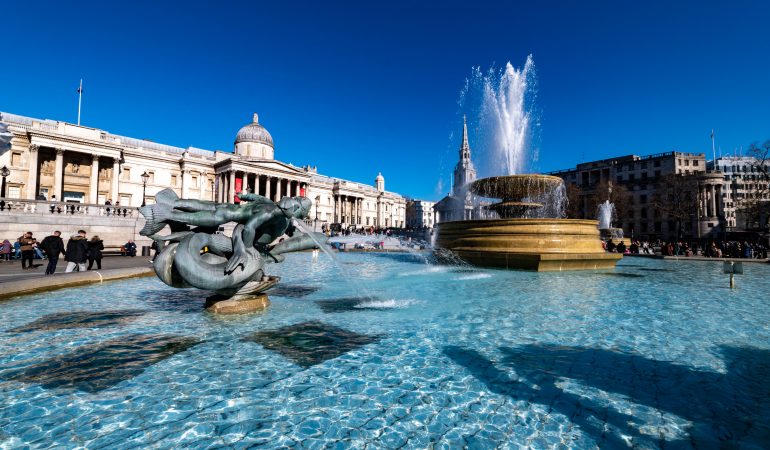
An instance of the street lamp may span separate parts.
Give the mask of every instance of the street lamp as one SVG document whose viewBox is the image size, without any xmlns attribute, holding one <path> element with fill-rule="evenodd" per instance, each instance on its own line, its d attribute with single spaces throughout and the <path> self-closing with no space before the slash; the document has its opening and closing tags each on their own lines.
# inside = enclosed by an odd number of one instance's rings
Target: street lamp
<svg viewBox="0 0 770 450">
<path fill-rule="evenodd" d="M 317 224 L 319 216 L 319 206 L 321 201 L 321 197 L 319 194 L 315 199 L 315 216 L 314 231 L 317 231 Z"/>
<path fill-rule="evenodd" d="M 3 166 L 0 170 L 0 174 L 2 177 L 2 184 L 0 188 L 0 198 L 5 198 L 6 194 L 6 179 L 10 174 L 10 170 L 6 167 L 8 166 Z"/>
<path fill-rule="evenodd" d="M 141 176 L 143 184 L 143 195 L 142 202 L 141 206 L 143 207 L 146 206 L 146 186 L 150 176 L 145 169 L 145 171 Z"/>
</svg>

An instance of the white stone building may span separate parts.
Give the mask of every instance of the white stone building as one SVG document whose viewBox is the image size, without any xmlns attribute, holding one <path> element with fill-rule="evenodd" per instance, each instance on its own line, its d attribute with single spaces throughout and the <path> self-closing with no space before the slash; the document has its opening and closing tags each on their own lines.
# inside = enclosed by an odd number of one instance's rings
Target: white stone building
<svg viewBox="0 0 770 450">
<path fill-rule="evenodd" d="M 243 189 L 277 200 L 285 196 L 303 195 L 314 201 L 308 222 L 317 224 L 336 223 L 343 227 L 389 227 L 400 228 L 405 226 L 406 199 L 398 194 L 385 191 L 384 179 L 380 173 L 372 186 L 318 174 L 313 166 L 298 167 L 276 160 L 272 136 L 258 121 L 257 115 L 237 132 L 233 152 L 207 150 L 191 147 L 183 148 L 112 134 L 103 130 L 58 121 L 38 119 L 0 112 L 0 122 L 6 123 L 13 136 L 10 148 L 0 155 L 0 166 L 5 166 L 11 171 L 6 181 L 6 199 L 20 200 L 103 205 L 108 201 L 123 207 L 137 207 L 144 203 L 152 203 L 157 192 L 168 187 L 174 189 L 180 197 L 238 203 L 235 194 Z"/>
<path fill-rule="evenodd" d="M 759 196 L 759 200 L 770 200 L 767 183 L 763 178 L 763 171 L 757 170 L 760 163 L 756 158 L 747 156 L 719 157 L 716 161 L 716 170 L 723 174 L 724 185 L 721 194 L 721 200 L 724 207 L 724 217 L 728 228 L 739 228 L 743 225 L 739 219 L 741 203 L 751 196 Z M 709 169 L 713 169 L 713 162 L 709 162 Z"/>
<path fill-rule="evenodd" d="M 432 228 L 436 222 L 436 213 L 434 210 L 435 202 L 420 200 L 408 200 L 406 206 L 406 226 L 409 228 Z"/>
</svg>

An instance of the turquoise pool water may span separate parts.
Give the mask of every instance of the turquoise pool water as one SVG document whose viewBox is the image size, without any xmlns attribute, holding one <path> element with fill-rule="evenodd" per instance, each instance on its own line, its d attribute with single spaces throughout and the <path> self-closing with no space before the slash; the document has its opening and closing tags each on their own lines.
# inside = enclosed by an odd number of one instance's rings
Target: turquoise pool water
<svg viewBox="0 0 770 450">
<path fill-rule="evenodd" d="M 342 272 L 323 255 L 315 262 L 309 254 L 295 254 L 270 270 L 283 278 L 266 313 L 239 317 L 217 317 L 201 312 L 205 292 L 172 289 L 151 278 L 58 291 L 0 303 L 0 448 L 48 447 L 127 448 L 244 448 L 251 446 L 313 448 L 495 448 L 625 448 L 764 448 L 770 441 L 770 266 L 749 264 L 732 291 L 720 264 L 625 258 L 613 273 L 530 273 L 429 265 L 421 257 L 407 254 L 340 254 Z"/>
</svg>

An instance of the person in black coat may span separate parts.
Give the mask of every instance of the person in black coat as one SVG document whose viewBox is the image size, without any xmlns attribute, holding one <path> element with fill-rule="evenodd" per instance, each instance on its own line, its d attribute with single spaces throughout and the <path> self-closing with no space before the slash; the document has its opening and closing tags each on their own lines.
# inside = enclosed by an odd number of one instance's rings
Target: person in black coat
<svg viewBox="0 0 770 450">
<path fill-rule="evenodd" d="M 80 271 L 86 271 L 85 263 L 88 257 L 88 247 L 86 237 L 86 232 L 83 230 L 79 230 L 77 235 L 73 235 L 68 241 L 66 249 L 65 259 L 68 263 L 66 270 L 66 272 L 71 272 L 76 268 Z"/>
<path fill-rule="evenodd" d="M 97 270 L 101 270 L 102 251 L 104 248 L 103 241 L 98 238 L 95 234 L 88 243 L 88 265 L 87 270 L 91 270 L 94 262 L 96 262 L 97 266 Z"/>
<path fill-rule="evenodd" d="M 53 235 L 45 237 L 39 246 L 45 253 L 48 258 L 48 265 L 45 274 L 50 275 L 55 273 L 60 254 L 65 254 L 65 250 L 63 240 L 62 240 L 60 231 L 54 231 Z"/>
</svg>

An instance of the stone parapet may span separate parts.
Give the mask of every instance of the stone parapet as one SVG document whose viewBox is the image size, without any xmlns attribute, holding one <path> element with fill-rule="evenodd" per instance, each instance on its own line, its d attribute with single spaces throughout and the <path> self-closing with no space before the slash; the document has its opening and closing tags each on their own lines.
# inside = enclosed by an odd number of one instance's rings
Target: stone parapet
<svg viewBox="0 0 770 450">
<path fill-rule="evenodd" d="M 136 277 L 142 277 L 154 275 L 153 269 L 148 267 L 139 267 L 135 268 L 128 268 L 58 274 L 52 276 L 27 278 L 22 280 L 8 282 L 3 284 L 3 288 L 0 292 L 0 300 L 15 298 L 20 296 L 55 290 L 83 285 Z"/>
</svg>

